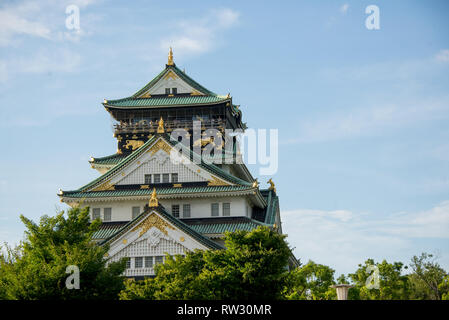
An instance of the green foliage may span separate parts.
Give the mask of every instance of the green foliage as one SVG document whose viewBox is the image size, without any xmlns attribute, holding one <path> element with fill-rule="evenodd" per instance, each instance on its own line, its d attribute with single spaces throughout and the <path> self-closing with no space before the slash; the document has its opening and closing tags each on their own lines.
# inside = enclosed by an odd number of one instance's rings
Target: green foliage
<svg viewBox="0 0 449 320">
<path fill-rule="evenodd" d="M 325 300 L 336 299 L 336 294 L 335 289 L 330 288 L 331 285 L 335 284 L 334 277 L 334 270 L 327 266 L 316 263 L 310 260 L 307 264 L 292 271 L 289 278 L 289 284 L 286 290 L 286 298 L 294 300 Z"/>
<path fill-rule="evenodd" d="M 360 264 L 355 273 L 349 275 L 350 278 L 355 287 L 354 289 L 352 299 L 357 297 L 363 300 L 398 300 L 409 299 L 410 293 L 410 284 L 406 275 L 402 275 L 403 265 L 401 262 L 388 263 L 385 259 L 382 263 L 375 263 L 373 259 L 369 259 L 365 261 L 365 265 Z M 372 272 L 367 272 L 367 267 L 374 265 L 379 269 L 379 288 L 371 288 L 366 286 L 367 278 L 375 274 Z"/>
<path fill-rule="evenodd" d="M 411 278 L 416 292 L 412 298 L 422 299 L 440 300 L 445 292 L 446 291 L 445 280 L 447 274 L 445 270 L 441 268 L 439 264 L 435 260 L 432 254 L 423 253 L 419 256 L 414 256 L 411 260 L 410 268 L 411 267 L 413 271 Z"/>
<path fill-rule="evenodd" d="M 287 281 L 288 272 L 286 267 L 291 252 L 283 236 L 263 226 L 250 232 L 240 231 L 233 233 L 226 233 L 225 242 L 227 250 L 204 251 L 198 250 L 187 253 L 185 257 L 179 256 L 171 257 L 167 255 L 165 263 L 157 266 L 155 279 L 139 283 L 128 282 L 125 289 L 120 295 L 120 299 L 221 299 L 236 300 L 259 299 L 280 299 Z"/>
<path fill-rule="evenodd" d="M 89 222 L 89 208 L 75 208 L 67 211 L 67 219 L 62 211 L 54 217 L 43 216 L 38 225 L 23 216 L 20 217 L 26 228 L 24 241 L 14 249 L 7 247 L 7 252 L 0 260 L 0 282 L 1 286 L 0 297 L 7 299 L 116 299 L 118 294 L 124 287 L 122 274 L 125 268 L 125 261 L 111 263 L 107 266 L 104 257 L 109 248 L 96 245 L 92 240 L 92 235 L 99 227 L 100 221 Z M 80 289 L 66 289 L 66 279 L 71 275 L 66 273 L 66 268 L 70 265 L 78 266 L 80 273 Z"/>
</svg>

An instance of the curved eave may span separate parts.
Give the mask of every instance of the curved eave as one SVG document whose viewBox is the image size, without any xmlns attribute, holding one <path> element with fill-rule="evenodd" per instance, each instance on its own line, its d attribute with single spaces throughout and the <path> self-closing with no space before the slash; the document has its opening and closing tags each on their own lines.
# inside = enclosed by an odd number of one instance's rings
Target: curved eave
<svg viewBox="0 0 449 320">
<path fill-rule="evenodd" d="M 107 109 L 151 109 L 162 108 L 185 107 L 200 106 L 211 105 L 215 105 L 230 102 L 232 98 L 224 98 L 223 100 L 211 101 L 191 103 L 172 103 L 174 104 L 163 103 L 155 105 L 128 105 L 118 106 L 113 104 L 114 101 L 108 101 L 107 103 L 103 102 L 103 106 Z M 135 98 L 138 99 L 152 99 L 150 98 Z"/>
</svg>

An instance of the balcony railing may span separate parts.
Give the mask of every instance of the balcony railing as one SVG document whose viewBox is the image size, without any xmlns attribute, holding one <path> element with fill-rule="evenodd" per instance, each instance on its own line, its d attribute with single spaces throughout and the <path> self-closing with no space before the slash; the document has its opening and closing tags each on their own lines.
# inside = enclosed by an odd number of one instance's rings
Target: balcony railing
<svg viewBox="0 0 449 320">
<path fill-rule="evenodd" d="M 137 123 L 118 123 L 113 125 L 115 133 L 138 133 L 155 132 L 159 126 L 158 122 L 152 122 L 143 120 Z M 191 120 L 169 120 L 164 122 L 164 129 L 168 132 L 175 130 L 173 129 L 183 128 L 187 130 L 193 129 L 194 122 Z M 205 120 L 201 121 L 201 129 L 205 129 L 212 128 L 222 130 L 224 130 L 226 124 L 225 120 L 219 119 L 212 119 L 210 120 Z"/>
</svg>

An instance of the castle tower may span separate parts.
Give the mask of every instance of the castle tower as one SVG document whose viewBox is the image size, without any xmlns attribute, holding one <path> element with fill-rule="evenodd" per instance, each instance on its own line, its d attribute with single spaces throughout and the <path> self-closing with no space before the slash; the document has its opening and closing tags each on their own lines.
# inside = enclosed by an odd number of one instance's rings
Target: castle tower
<svg viewBox="0 0 449 320">
<path fill-rule="evenodd" d="M 230 95 L 218 95 L 200 85 L 184 72 L 177 68 L 170 48 L 167 64 L 162 72 L 132 96 L 114 100 L 104 100 L 103 105 L 115 121 L 114 134 L 118 144 L 117 152 L 112 155 L 90 159 L 91 166 L 102 174 L 98 178 L 75 190 L 58 192 L 61 201 L 71 206 L 90 206 L 91 219 L 102 219 L 101 229 L 93 236 L 99 245 L 109 244 L 108 260 L 116 261 L 123 257 L 129 257 L 125 276 L 137 278 L 154 275 L 154 264 L 162 263 L 165 253 L 182 254 L 195 249 L 224 249 L 224 231 L 251 230 L 260 226 L 267 226 L 282 233 L 279 206 L 279 200 L 271 178 L 269 189 L 260 189 L 259 184 L 239 158 L 239 149 L 234 137 L 231 150 L 225 147 L 224 139 L 219 143 L 216 135 L 226 137 L 226 130 L 243 130 L 247 127 L 242 121 L 242 111 L 234 104 Z M 225 156 L 232 160 L 215 164 L 205 160 L 202 155 L 208 147 L 220 153 L 219 157 Z M 173 133 L 184 132 L 187 143 L 173 138 Z M 179 161 L 173 161 L 172 155 L 175 151 L 180 156 Z M 211 129 L 216 133 L 215 139 L 210 136 Z M 292 254 L 291 262 L 292 266 L 297 263 Z"/>
</svg>

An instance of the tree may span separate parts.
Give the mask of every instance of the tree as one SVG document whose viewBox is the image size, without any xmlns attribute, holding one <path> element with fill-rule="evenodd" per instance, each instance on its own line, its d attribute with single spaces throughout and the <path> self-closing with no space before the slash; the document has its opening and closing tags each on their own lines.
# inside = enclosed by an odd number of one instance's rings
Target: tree
<svg viewBox="0 0 449 320">
<path fill-rule="evenodd" d="M 348 275 L 355 287 L 353 293 L 357 292 L 360 299 L 365 300 L 402 300 L 409 299 L 410 293 L 410 284 L 406 275 L 401 275 L 404 268 L 403 263 L 399 262 L 389 263 L 385 260 L 381 263 L 375 263 L 373 259 L 369 259 L 365 261 L 365 265 L 359 264 L 358 270 L 354 273 Z M 370 282 L 368 278 L 375 280 L 378 276 L 378 288 L 376 288 L 373 283 Z M 378 274 L 374 267 L 371 270 L 370 266 L 375 266 L 378 270 Z M 367 281 L 373 285 L 367 284 Z"/>
<path fill-rule="evenodd" d="M 250 232 L 240 231 L 225 234 L 225 242 L 226 250 L 196 250 L 183 256 L 178 255 L 173 257 L 167 255 L 165 263 L 157 266 L 155 279 L 142 282 L 126 282 L 126 288 L 120 295 L 121 299 L 141 298 L 146 299 L 220 299 L 237 300 L 260 299 L 277 299 L 282 298 L 282 293 L 287 281 L 288 272 L 287 267 L 290 250 L 282 235 L 265 227 L 260 227 Z"/>
<path fill-rule="evenodd" d="M 447 274 L 445 270 L 441 268 L 437 262 L 432 254 L 424 253 L 419 256 L 413 256 L 410 266 L 413 271 L 411 278 L 413 281 L 415 288 L 420 288 L 421 296 L 426 299 L 437 300 L 441 299 L 445 289 L 443 282 Z"/>
<path fill-rule="evenodd" d="M 336 298 L 336 294 L 335 289 L 330 288 L 331 285 L 335 284 L 334 277 L 334 270 L 327 266 L 316 263 L 310 260 L 306 265 L 293 270 L 290 275 L 290 282 L 286 292 L 286 296 L 288 299 L 301 300 L 327 300 Z"/>
<path fill-rule="evenodd" d="M 93 233 L 98 230 L 100 223 L 99 219 L 89 224 L 89 208 L 80 209 L 79 207 L 68 210 L 66 214 L 62 211 L 54 217 L 43 216 L 38 225 L 23 216 L 20 217 L 26 228 L 24 241 L 14 249 L 7 247 L 7 252 L 0 260 L 0 283 L 3 289 L 0 293 L 6 299 L 116 299 L 119 292 L 124 288 L 122 274 L 125 268 L 125 260 L 108 264 L 104 257 L 108 250 L 107 246 L 98 246 L 92 240 Z M 79 270 L 80 289 L 67 289 L 66 280 L 71 274 L 66 273 L 67 266 L 76 266 Z"/>
</svg>

